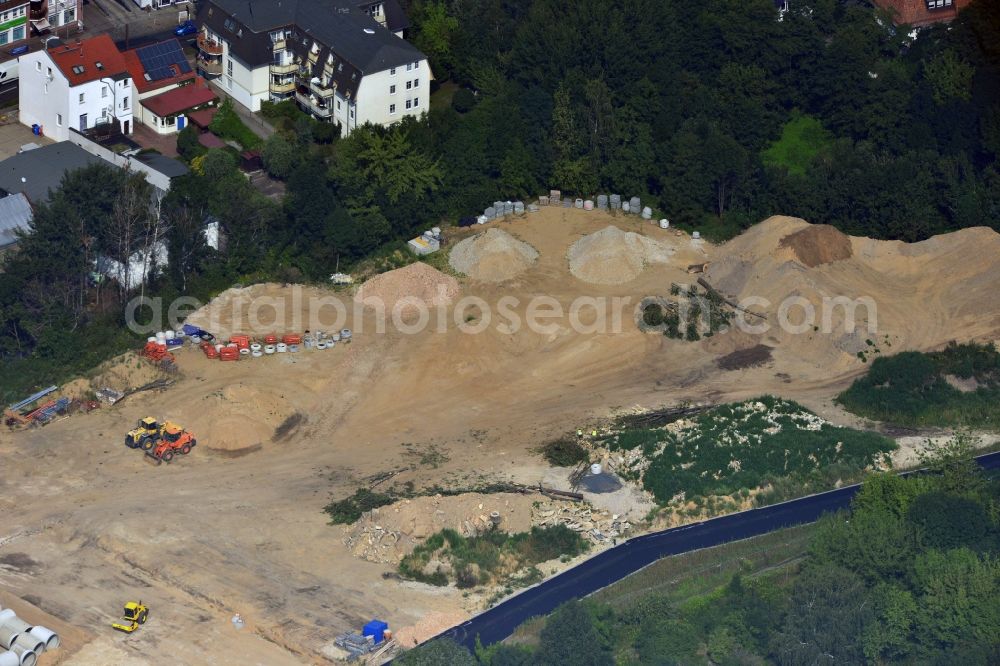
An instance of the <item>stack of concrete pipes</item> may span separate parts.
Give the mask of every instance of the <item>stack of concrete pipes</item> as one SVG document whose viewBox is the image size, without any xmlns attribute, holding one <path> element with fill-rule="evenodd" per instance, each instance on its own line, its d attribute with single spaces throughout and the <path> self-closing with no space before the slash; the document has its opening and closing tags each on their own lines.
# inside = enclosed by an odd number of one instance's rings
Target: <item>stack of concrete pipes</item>
<svg viewBox="0 0 1000 666">
<path fill-rule="evenodd" d="M 54 632 L 42 626 L 33 626 L 16 616 L 15 612 L 10 609 L 2 609 L 0 613 L 0 666 L 35 666 L 37 659 L 44 651 L 57 648 L 60 643 L 59 636 Z"/>
</svg>

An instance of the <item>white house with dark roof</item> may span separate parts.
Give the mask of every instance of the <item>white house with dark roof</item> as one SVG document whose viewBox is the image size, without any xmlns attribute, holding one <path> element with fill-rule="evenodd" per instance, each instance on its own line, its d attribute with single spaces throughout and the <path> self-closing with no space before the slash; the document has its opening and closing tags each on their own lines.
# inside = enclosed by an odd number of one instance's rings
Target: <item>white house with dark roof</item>
<svg viewBox="0 0 1000 666">
<path fill-rule="evenodd" d="M 426 56 L 401 37 L 407 21 L 396 0 L 281 0 L 205 0 L 198 16 L 199 70 L 235 100 L 253 111 L 259 110 L 261 102 L 294 99 L 302 109 L 318 119 L 337 123 L 345 135 L 361 124 L 389 125 L 409 115 L 419 115 L 428 110 L 431 74 Z"/>
</svg>

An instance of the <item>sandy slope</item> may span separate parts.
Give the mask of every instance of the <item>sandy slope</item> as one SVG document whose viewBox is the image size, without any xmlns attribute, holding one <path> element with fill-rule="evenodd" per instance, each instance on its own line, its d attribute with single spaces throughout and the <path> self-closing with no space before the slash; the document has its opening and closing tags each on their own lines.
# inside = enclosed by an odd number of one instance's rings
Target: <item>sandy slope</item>
<svg viewBox="0 0 1000 666">
<path fill-rule="evenodd" d="M 0 555 L 25 554 L 35 563 L 29 567 L 0 567 L 0 589 L 23 598 L 81 633 L 66 650 L 79 650 L 75 663 L 164 663 L 183 657 L 184 663 L 322 663 L 335 635 L 377 615 L 400 629 L 432 612 L 455 613 L 471 604 L 460 593 L 385 579 L 388 566 L 355 559 L 342 542 L 343 529 L 329 527 L 320 509 L 330 498 L 347 495 L 373 474 L 399 469 L 398 483 L 468 485 L 495 478 L 537 483 L 549 470 L 531 449 L 546 439 L 633 405 L 656 406 L 684 400 L 736 399 L 768 392 L 802 400 L 836 421 L 828 399 L 865 367 L 857 357 L 859 337 L 841 333 L 792 335 L 775 328 L 760 337 L 736 331 L 691 345 L 638 331 L 630 320 L 632 309 L 644 295 L 666 295 L 671 282 L 687 282 L 691 255 L 710 260 L 709 281 L 733 296 L 761 295 L 775 303 L 795 293 L 813 301 L 825 295 L 869 296 L 877 303 L 877 340 L 884 352 L 938 347 L 952 340 L 995 340 L 1000 332 L 1000 236 L 975 228 L 913 245 L 850 238 L 851 256 L 809 268 L 781 240 L 805 227 L 801 219 L 771 218 L 724 246 L 699 245 L 634 219 L 566 209 L 547 209 L 524 220 L 497 224 L 539 251 L 539 260 L 505 283 L 463 282 L 456 300 L 473 295 L 492 305 L 504 296 L 518 299 L 509 311 L 524 319 L 530 297 L 544 295 L 563 308 L 580 298 L 628 298 L 621 333 L 576 333 L 566 318 L 550 320 L 551 329 L 509 331 L 496 316 L 475 336 L 458 328 L 486 322 L 479 310 L 445 311 L 443 331 L 376 333 L 373 311 L 352 312 L 352 294 L 308 290 L 343 304 L 356 341 L 325 352 L 307 351 L 234 364 L 209 361 L 196 351 L 181 352 L 179 384 L 162 394 L 138 394 L 117 407 L 60 421 L 41 430 L 0 434 L 4 473 L 0 478 Z M 570 244 L 611 224 L 675 246 L 670 263 L 648 265 L 633 281 L 601 286 L 584 283 L 569 274 L 566 256 Z M 175 419 L 195 430 L 200 442 L 192 457 L 154 468 L 122 446 L 123 433 L 146 413 Z M 108 626 L 123 602 L 137 596 L 153 605 L 155 620 L 133 637 L 113 633 Z M 763 342 L 775 347 L 771 364 L 723 373 L 714 365 L 718 356 Z M 252 303 L 263 297 L 290 295 L 290 288 L 267 284 L 223 297 Z M 409 452 L 432 444 L 448 458 L 437 467 L 422 463 Z M 304 418 L 286 437 L 275 437 L 275 428 L 295 413 Z M 243 314 L 216 322 L 220 333 L 244 329 Z M 248 619 L 249 627 L 237 635 L 227 621 L 237 610 Z M 312 315 L 289 301 L 287 314 Z M 580 320 L 589 324 L 594 314 L 584 309 Z M 773 324 L 777 313 L 763 308 Z"/>
</svg>

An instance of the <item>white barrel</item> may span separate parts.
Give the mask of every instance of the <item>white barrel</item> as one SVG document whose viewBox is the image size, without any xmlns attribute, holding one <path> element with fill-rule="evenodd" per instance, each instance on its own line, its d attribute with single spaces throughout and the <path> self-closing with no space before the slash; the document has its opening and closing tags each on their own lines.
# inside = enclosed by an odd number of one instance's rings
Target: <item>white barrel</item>
<svg viewBox="0 0 1000 666">
<path fill-rule="evenodd" d="M 158 339 L 154 336 L 150 336 L 147 338 L 147 342 L 150 342 L 155 343 L 157 340 Z"/>
<path fill-rule="evenodd" d="M 340 333 L 332 333 L 330 337 L 331 341 L 335 342 L 339 342 L 341 338 Z"/>
<path fill-rule="evenodd" d="M 629 203 L 625 201 L 621 201 L 621 210 L 626 213 L 629 212 Z"/>
<path fill-rule="evenodd" d="M 219 351 L 220 353 L 223 346 L 220 342 L 215 345 L 215 349 L 218 354 Z"/>
<path fill-rule="evenodd" d="M 237 344 L 233 342 L 230 342 L 225 345 L 226 347 L 233 348 L 237 347 Z"/>
<path fill-rule="evenodd" d="M 659 222 L 659 227 L 662 229 L 668 229 L 669 227 L 669 221 L 666 219 L 661 219 Z"/>
<path fill-rule="evenodd" d="M 592 475 L 598 475 L 602 473 L 602 467 L 600 463 L 595 463 L 590 465 L 590 471 Z"/>
<path fill-rule="evenodd" d="M 277 343 L 275 346 L 276 351 L 279 353 L 286 353 L 288 350 L 288 345 L 284 343 Z"/>
<path fill-rule="evenodd" d="M 251 353 L 249 348 L 242 348 L 239 350 L 239 354 L 243 356 L 247 356 Z"/>
<path fill-rule="evenodd" d="M 254 350 L 256 351 L 251 351 L 251 356 L 254 358 L 259 358 L 263 356 L 263 352 L 259 350 Z"/>
<path fill-rule="evenodd" d="M 158 344 L 159 343 L 165 343 L 166 339 L 166 337 L 165 333 L 161 331 L 156 333 L 155 338 Z"/>
<path fill-rule="evenodd" d="M 316 343 L 315 348 L 318 350 L 325 350 L 327 347 L 327 343 L 323 341 L 320 341 Z"/>
<path fill-rule="evenodd" d="M 300 346 L 295 344 L 292 344 L 287 346 L 287 351 L 292 353 L 296 353 L 300 351 Z"/>
<path fill-rule="evenodd" d="M 574 207 L 578 209 L 582 209 L 584 207 L 584 203 L 583 199 L 577 198 L 574 202 Z"/>
<path fill-rule="evenodd" d="M 584 201 L 583 209 L 584 207 L 584 209 L 589 211 L 594 209 L 594 203 L 593 201 L 588 199 Z"/>
<path fill-rule="evenodd" d="M 164 332 L 165 338 L 166 340 L 170 340 L 174 339 L 176 333 L 172 330 L 168 330 Z"/>
<path fill-rule="evenodd" d="M 439 236 L 441 233 L 441 228 L 437 227 L 433 227 L 431 231 L 435 236 Z"/>
<path fill-rule="evenodd" d="M 340 330 L 340 339 L 344 341 L 349 341 L 352 337 L 352 333 L 350 329 L 345 329 Z"/>
<path fill-rule="evenodd" d="M 264 348 L 264 353 L 268 355 L 274 354 L 276 350 L 274 345 L 265 345 Z"/>
<path fill-rule="evenodd" d="M 253 352 L 261 351 L 262 347 L 262 345 L 258 343 L 252 343 L 250 346 L 250 350 Z"/>
<path fill-rule="evenodd" d="M 700 232 L 698 231 L 693 231 L 692 234 L 692 238 L 695 239 L 700 239 Z"/>
</svg>

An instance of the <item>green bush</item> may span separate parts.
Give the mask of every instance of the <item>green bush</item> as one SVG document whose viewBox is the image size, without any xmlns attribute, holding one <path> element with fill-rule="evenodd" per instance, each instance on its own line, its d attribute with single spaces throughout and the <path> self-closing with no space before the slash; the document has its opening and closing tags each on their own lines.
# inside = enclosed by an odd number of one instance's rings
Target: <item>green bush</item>
<svg viewBox="0 0 1000 666">
<path fill-rule="evenodd" d="M 475 94 L 470 90 L 466 88 L 459 88 L 452 97 L 452 108 L 459 113 L 464 114 L 472 110 L 477 101 Z"/>
<path fill-rule="evenodd" d="M 909 352 L 875 358 L 867 374 L 857 380 L 837 398 L 838 402 L 851 412 L 871 419 L 912 426 L 958 426 L 992 428 L 1000 427 L 1000 354 L 993 347 L 973 344 L 953 345 L 941 351 L 929 353 Z M 964 380 L 975 380 L 977 388 L 964 392 L 947 383 L 948 374 Z"/>
<path fill-rule="evenodd" d="M 589 453 L 585 448 L 573 440 L 566 438 L 552 441 L 542 446 L 541 451 L 547 462 L 556 467 L 570 467 L 582 462 L 589 460 Z"/>
<path fill-rule="evenodd" d="M 240 144 L 244 150 L 251 150 L 259 148 L 262 144 L 262 139 L 248 127 L 244 124 L 234 109 L 232 100 L 227 98 L 220 106 L 210 125 L 210 130 L 222 138 L 232 140 Z"/>
<path fill-rule="evenodd" d="M 360 488 L 350 497 L 328 503 L 323 510 L 330 516 L 332 524 L 349 524 L 358 520 L 364 512 L 389 504 L 396 500 L 393 496 L 373 492 L 364 488 Z"/>
<path fill-rule="evenodd" d="M 654 327 L 660 326 L 664 321 L 664 313 L 661 305 L 653 303 L 643 308 L 643 321 L 647 326 Z"/>
</svg>

